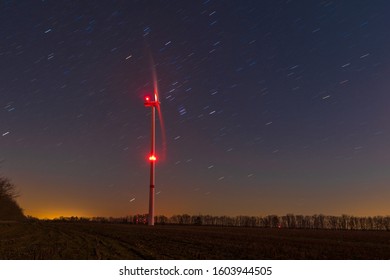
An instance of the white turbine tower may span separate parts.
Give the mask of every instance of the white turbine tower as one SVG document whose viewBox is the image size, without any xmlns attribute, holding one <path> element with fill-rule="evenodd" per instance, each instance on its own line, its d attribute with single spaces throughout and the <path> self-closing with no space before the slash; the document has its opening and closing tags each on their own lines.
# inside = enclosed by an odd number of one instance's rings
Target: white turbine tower
<svg viewBox="0 0 390 280">
<path fill-rule="evenodd" d="M 154 208 L 155 186 L 155 165 L 157 158 L 155 152 L 155 113 L 156 107 L 159 111 L 159 106 L 160 102 L 158 100 L 158 95 L 156 92 L 154 95 L 154 100 L 152 100 L 147 96 L 144 103 L 145 107 L 151 107 L 152 111 L 151 122 L 151 148 L 149 156 L 150 166 L 150 179 L 149 202 L 149 206 L 148 225 L 153 227 L 154 223 Z"/>
</svg>

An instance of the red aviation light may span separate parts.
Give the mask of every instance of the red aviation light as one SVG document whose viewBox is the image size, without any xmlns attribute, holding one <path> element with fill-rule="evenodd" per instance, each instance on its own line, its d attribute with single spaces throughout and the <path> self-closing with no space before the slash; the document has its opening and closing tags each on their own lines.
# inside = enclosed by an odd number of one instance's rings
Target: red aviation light
<svg viewBox="0 0 390 280">
<path fill-rule="evenodd" d="M 157 103 L 156 101 L 152 101 L 150 96 L 146 96 L 145 98 L 144 105 L 147 107 L 154 107 L 158 104 Z"/>
<path fill-rule="evenodd" d="M 149 157 L 149 161 L 156 161 L 157 159 L 155 155 L 150 155 Z"/>
</svg>

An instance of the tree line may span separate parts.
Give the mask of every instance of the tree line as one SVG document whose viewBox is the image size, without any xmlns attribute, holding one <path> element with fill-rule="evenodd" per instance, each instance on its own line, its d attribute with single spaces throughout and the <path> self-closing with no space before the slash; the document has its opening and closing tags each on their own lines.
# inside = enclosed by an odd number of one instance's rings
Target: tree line
<svg viewBox="0 0 390 280">
<path fill-rule="evenodd" d="M 320 215 L 299 215 L 289 214 L 281 216 L 276 215 L 258 216 L 238 216 L 234 217 L 228 216 L 194 215 L 182 214 L 184 215 L 174 215 L 170 217 L 159 215 L 155 217 L 155 225 L 185 225 L 208 226 L 243 227 L 277 228 L 304 229 L 318 229 L 341 230 L 383 230 L 390 231 L 390 216 L 357 217 L 350 215 L 333 216 L 318 214 Z M 63 217 L 53 220 L 57 222 L 89 222 L 112 223 L 143 224 L 147 224 L 147 214 L 139 214 L 119 218 L 93 217 L 94 218 Z"/>
</svg>

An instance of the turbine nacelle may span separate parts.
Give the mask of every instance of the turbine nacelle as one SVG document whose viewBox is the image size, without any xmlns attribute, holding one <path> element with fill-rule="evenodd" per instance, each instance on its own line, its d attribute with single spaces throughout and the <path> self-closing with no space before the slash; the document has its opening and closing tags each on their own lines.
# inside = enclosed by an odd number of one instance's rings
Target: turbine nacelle
<svg viewBox="0 0 390 280">
<path fill-rule="evenodd" d="M 152 99 L 148 96 L 145 97 L 145 99 L 144 103 L 145 107 L 157 107 L 160 103 L 157 99 L 157 95 L 155 95 L 155 100 L 150 100 Z"/>
</svg>

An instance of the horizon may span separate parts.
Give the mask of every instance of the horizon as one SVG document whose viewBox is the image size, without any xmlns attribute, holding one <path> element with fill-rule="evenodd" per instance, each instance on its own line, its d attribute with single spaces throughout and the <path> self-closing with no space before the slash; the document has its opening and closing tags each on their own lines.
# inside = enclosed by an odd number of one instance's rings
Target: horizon
<svg viewBox="0 0 390 280">
<path fill-rule="evenodd" d="M 328 215 L 319 213 L 310 215 L 306 214 L 301 214 L 287 213 L 283 215 L 270 214 L 266 215 L 236 215 L 232 216 L 224 215 L 220 215 L 198 214 L 191 214 L 185 213 L 183 214 L 164 215 L 162 214 L 157 215 L 154 217 L 164 217 L 171 218 L 177 216 L 183 216 L 187 215 L 193 217 L 201 216 L 206 217 L 206 216 L 217 217 L 227 217 L 231 218 L 246 217 L 251 217 L 262 218 L 274 216 L 281 217 L 285 217 L 289 215 L 307 217 L 321 216 L 326 217 L 338 217 L 340 218 L 344 216 L 356 218 L 365 218 L 382 217 L 387 218 L 385 217 L 390 217 L 390 215 L 381 215 L 359 216 L 351 215 L 347 214 L 335 215 Z M 148 216 L 148 212 L 143 214 L 133 214 L 125 216 L 114 216 L 116 217 L 108 216 L 64 216 L 42 217 L 38 217 L 27 215 L 25 217 L 34 219 L 43 220 L 47 220 L 51 221 L 59 219 L 69 219 L 73 218 L 82 219 L 87 219 L 89 220 L 97 218 L 110 219 L 122 219 L 131 217 L 144 216 Z"/>
</svg>

